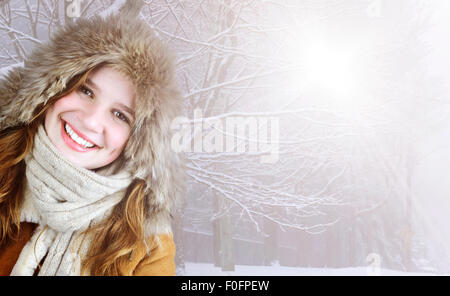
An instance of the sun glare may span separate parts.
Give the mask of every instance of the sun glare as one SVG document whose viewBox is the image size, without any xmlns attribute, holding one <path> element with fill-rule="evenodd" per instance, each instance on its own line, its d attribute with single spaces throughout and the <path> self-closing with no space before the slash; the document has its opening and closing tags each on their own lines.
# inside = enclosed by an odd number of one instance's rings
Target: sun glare
<svg viewBox="0 0 450 296">
<path fill-rule="evenodd" d="M 352 72 L 352 60 L 349 52 L 326 44 L 316 44 L 309 47 L 305 52 L 304 61 L 305 73 L 313 87 L 317 87 L 327 91 L 332 95 L 341 97 L 345 99 L 351 97 L 356 89 L 357 84 L 356 79 Z"/>
</svg>

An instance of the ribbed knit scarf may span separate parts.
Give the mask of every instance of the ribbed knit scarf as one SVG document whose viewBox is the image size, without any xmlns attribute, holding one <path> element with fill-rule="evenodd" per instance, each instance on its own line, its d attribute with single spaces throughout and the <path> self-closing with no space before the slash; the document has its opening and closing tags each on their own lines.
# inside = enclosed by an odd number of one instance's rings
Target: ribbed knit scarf
<svg viewBox="0 0 450 296">
<path fill-rule="evenodd" d="M 42 124 L 36 134 L 32 151 L 25 157 L 26 167 L 26 179 L 25 198 L 21 213 L 21 221 L 32 222 L 39 224 L 34 233 L 23 249 L 10 275 L 33 275 L 39 265 L 39 275 L 80 275 L 80 263 L 90 244 L 90 240 L 86 235 L 79 236 L 82 231 L 106 218 L 111 212 L 113 207 L 123 198 L 126 187 L 131 183 L 131 176 L 125 172 L 109 176 L 103 176 L 94 172 L 74 165 L 63 157 L 49 139 Z"/>
</svg>

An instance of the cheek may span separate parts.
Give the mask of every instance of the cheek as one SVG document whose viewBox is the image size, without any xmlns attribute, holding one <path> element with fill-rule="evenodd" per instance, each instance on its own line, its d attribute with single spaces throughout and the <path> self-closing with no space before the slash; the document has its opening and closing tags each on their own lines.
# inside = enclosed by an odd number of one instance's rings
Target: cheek
<svg viewBox="0 0 450 296">
<path fill-rule="evenodd" d="M 119 153 L 123 150 L 126 144 L 129 137 L 130 133 L 129 129 L 121 127 L 118 127 L 110 129 L 109 136 L 108 138 L 111 150 L 114 150 Z"/>
<path fill-rule="evenodd" d="M 73 92 L 56 101 L 48 110 L 47 113 L 51 116 L 57 116 L 62 113 L 66 111 L 70 110 L 76 107 L 80 107 L 81 103 L 78 96 Z"/>
</svg>

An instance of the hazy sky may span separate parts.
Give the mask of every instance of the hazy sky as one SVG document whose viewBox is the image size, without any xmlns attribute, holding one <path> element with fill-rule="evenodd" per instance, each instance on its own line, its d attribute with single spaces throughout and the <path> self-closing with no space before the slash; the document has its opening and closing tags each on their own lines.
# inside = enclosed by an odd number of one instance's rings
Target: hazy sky
<svg viewBox="0 0 450 296">
<path fill-rule="evenodd" d="M 436 257 L 442 256 L 450 246 L 450 229 L 449 225 L 450 201 L 450 111 L 448 105 L 450 98 L 450 21 L 449 15 L 450 9 L 450 1 L 441 0 L 441 1 L 430 1 L 427 5 L 432 13 L 432 26 L 426 31 L 425 39 L 429 47 L 429 53 L 425 58 L 429 74 L 436 79 L 434 83 L 439 89 L 438 94 L 443 103 L 442 108 L 434 113 L 435 118 L 440 118 L 440 124 L 429 130 L 428 134 L 416 143 L 417 153 L 421 156 L 415 167 L 413 177 L 413 189 L 415 194 L 414 205 L 416 212 L 416 218 L 427 226 L 427 237 L 434 242 L 430 245 L 435 246 Z M 430 94 L 429 100 L 435 99 L 436 94 Z"/>
</svg>

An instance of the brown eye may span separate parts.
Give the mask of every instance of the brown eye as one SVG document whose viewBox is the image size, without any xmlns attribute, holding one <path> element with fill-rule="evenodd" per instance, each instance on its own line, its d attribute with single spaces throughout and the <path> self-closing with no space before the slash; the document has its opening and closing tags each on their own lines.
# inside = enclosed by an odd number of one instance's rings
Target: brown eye
<svg viewBox="0 0 450 296">
<path fill-rule="evenodd" d="M 79 90 L 86 95 L 92 98 L 94 95 L 92 91 L 88 88 L 85 86 L 80 86 Z"/>
<path fill-rule="evenodd" d="M 115 116 L 121 120 L 127 123 L 129 123 L 130 122 L 128 118 L 122 113 L 118 111 L 115 111 L 113 112 L 114 116 Z"/>
</svg>

